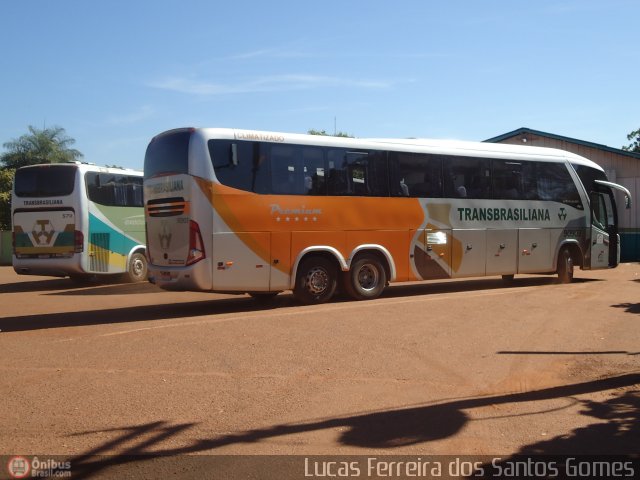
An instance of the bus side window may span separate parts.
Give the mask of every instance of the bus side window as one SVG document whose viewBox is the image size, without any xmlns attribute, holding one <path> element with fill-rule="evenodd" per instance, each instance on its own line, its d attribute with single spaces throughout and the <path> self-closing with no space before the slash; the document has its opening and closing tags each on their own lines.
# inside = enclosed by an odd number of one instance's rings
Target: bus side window
<svg viewBox="0 0 640 480">
<path fill-rule="evenodd" d="M 547 200 L 559 202 L 581 209 L 583 208 L 577 188 L 565 165 L 563 164 L 538 162 L 537 187 L 538 197 L 542 200 Z"/>
<path fill-rule="evenodd" d="M 217 179 L 224 185 L 241 190 L 258 193 L 267 193 L 269 189 L 269 164 L 266 160 L 266 150 L 260 143 L 247 141 L 209 140 L 208 145 L 210 154 Z"/>
<path fill-rule="evenodd" d="M 406 152 L 389 152 L 389 165 L 391 193 L 392 196 L 404 196 L 424 198 L 438 198 L 442 197 L 442 158 L 436 155 L 410 153 Z"/>
<path fill-rule="evenodd" d="M 305 193 L 304 170 L 299 150 L 296 146 L 290 145 L 272 145 L 270 149 L 271 177 L 272 192 L 276 194 L 288 194 L 297 195 Z"/>
<path fill-rule="evenodd" d="M 445 169 L 444 176 L 446 180 L 445 189 L 445 197 L 460 198 L 464 197 L 481 199 L 490 198 L 491 190 L 491 177 L 490 160 L 485 158 L 463 157 L 458 157 L 453 156 L 445 158 Z"/>
<path fill-rule="evenodd" d="M 322 148 L 318 147 L 302 147 L 303 172 L 304 180 L 304 193 L 310 195 L 326 195 L 326 190 L 325 168 L 324 159 L 324 153 Z"/>
<path fill-rule="evenodd" d="M 329 195 L 349 195 L 349 189 L 347 179 L 347 168 L 346 151 L 339 149 L 330 149 L 327 153 L 327 171 L 328 169 L 327 186 Z"/>
<path fill-rule="evenodd" d="M 522 162 L 518 162 L 506 160 L 501 160 L 493 159 L 492 165 L 493 199 L 516 199 L 523 198 Z"/>
</svg>

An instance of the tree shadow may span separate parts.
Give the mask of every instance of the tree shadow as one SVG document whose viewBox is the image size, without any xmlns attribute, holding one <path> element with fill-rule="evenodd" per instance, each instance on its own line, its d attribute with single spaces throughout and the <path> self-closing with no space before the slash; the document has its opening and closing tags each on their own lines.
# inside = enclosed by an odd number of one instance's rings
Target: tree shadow
<svg viewBox="0 0 640 480">
<path fill-rule="evenodd" d="M 579 414 L 595 419 L 593 423 L 584 427 L 577 428 L 566 434 L 550 439 L 523 446 L 518 452 L 497 462 L 483 465 L 477 470 L 485 475 L 476 478 L 496 478 L 492 473 L 506 470 L 524 457 L 545 458 L 556 458 L 550 456 L 579 456 L 588 455 L 587 459 L 598 459 L 606 455 L 619 460 L 621 456 L 638 459 L 640 440 L 640 390 L 632 390 L 620 394 L 606 401 L 577 400 L 583 408 Z M 553 478 L 564 478 L 568 467 L 566 461 L 558 461 L 557 466 L 559 476 Z M 605 478 L 613 478 L 607 474 Z M 598 478 L 598 476 L 588 478 Z"/>
<path fill-rule="evenodd" d="M 335 418 L 323 419 L 304 423 L 276 425 L 271 427 L 224 435 L 213 438 L 196 439 L 180 447 L 162 447 L 160 443 L 194 427 L 194 423 L 173 425 L 163 421 L 112 429 L 103 432 L 118 433 L 117 437 L 70 460 L 75 470 L 81 471 L 83 479 L 109 467 L 162 457 L 214 451 L 225 446 L 244 443 L 253 443 L 282 436 L 338 428 L 345 429 L 338 440 L 342 445 L 370 449 L 383 449 L 387 450 L 451 437 L 457 434 L 471 420 L 464 410 L 495 405 L 569 398 L 575 400 L 563 409 L 578 402 L 584 406 L 583 415 L 596 418 L 599 422 L 575 430 L 569 435 L 523 447 L 518 454 L 537 454 L 636 453 L 640 442 L 640 398 L 638 390 L 623 393 L 604 402 L 576 400 L 574 396 L 640 385 L 640 374 L 627 374 L 621 376 L 521 393 L 450 400 L 443 403 Z M 115 450 L 119 452 L 118 456 L 103 458 L 95 456 L 110 453 Z M 99 432 L 79 432 L 72 436 L 82 436 Z"/>
<path fill-rule="evenodd" d="M 620 303 L 622 304 L 612 305 L 613 308 L 625 309 L 623 310 L 627 313 L 637 314 L 640 314 L 640 303 Z"/>
</svg>

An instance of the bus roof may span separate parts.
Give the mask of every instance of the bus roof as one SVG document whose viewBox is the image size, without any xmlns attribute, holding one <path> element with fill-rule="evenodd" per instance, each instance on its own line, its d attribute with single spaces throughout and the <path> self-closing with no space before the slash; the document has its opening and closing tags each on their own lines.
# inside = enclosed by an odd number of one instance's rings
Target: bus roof
<svg viewBox="0 0 640 480">
<path fill-rule="evenodd" d="M 74 162 L 52 163 L 47 163 L 31 165 L 20 167 L 20 169 L 57 167 L 72 168 L 76 168 L 83 172 L 96 172 L 117 174 L 117 173 L 135 176 L 143 176 L 143 171 L 125 168 L 100 166 L 91 163 L 72 161 Z"/>
<path fill-rule="evenodd" d="M 384 149 L 409 152 L 496 158 L 504 158 L 518 160 L 531 160 L 555 162 L 560 161 L 566 161 L 604 171 L 601 166 L 586 158 L 567 151 L 553 148 L 452 140 L 397 138 L 354 138 L 275 132 L 221 128 L 193 128 L 193 132 L 207 139 L 215 138 L 235 140 L 245 140 L 278 143 L 292 143 L 305 145 L 332 146 L 345 148 Z"/>
</svg>

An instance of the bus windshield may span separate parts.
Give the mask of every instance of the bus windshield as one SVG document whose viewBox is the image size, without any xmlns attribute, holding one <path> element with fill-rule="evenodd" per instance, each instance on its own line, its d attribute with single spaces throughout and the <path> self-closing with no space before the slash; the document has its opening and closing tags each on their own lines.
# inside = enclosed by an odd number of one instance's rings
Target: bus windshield
<svg viewBox="0 0 640 480">
<path fill-rule="evenodd" d="M 18 197 L 51 197 L 66 196 L 72 193 L 74 188 L 76 169 L 74 166 L 54 165 L 41 166 L 18 169 L 15 176 L 15 192 Z"/>
<path fill-rule="evenodd" d="M 184 174 L 188 173 L 188 154 L 190 137 L 192 132 L 190 129 L 179 129 L 162 134 L 154 138 L 150 143 L 146 152 L 144 164 L 144 178 L 151 178 L 164 175 L 173 174 Z"/>
</svg>

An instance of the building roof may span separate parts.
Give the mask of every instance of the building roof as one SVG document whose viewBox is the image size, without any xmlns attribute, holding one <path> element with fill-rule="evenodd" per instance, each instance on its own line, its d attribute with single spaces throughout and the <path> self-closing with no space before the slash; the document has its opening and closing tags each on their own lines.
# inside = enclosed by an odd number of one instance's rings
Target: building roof
<svg viewBox="0 0 640 480">
<path fill-rule="evenodd" d="M 640 153 L 627 151 L 600 144 L 572 138 L 522 127 L 516 130 L 494 137 L 484 140 L 484 142 L 493 143 L 498 143 L 506 139 L 525 134 L 530 134 L 568 142 L 613 153 L 638 159 L 640 159 Z"/>
</svg>

